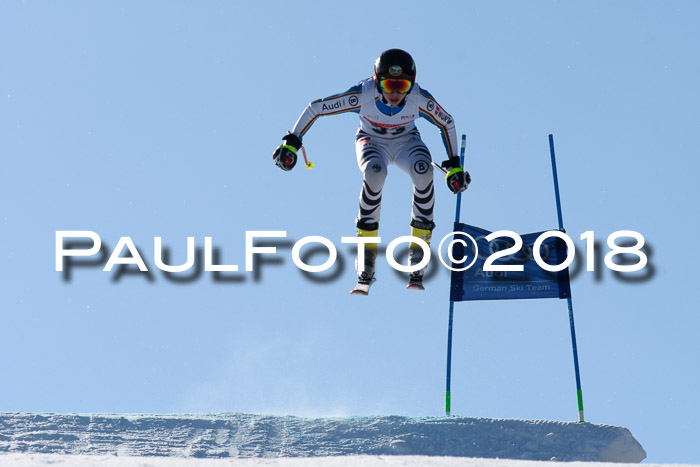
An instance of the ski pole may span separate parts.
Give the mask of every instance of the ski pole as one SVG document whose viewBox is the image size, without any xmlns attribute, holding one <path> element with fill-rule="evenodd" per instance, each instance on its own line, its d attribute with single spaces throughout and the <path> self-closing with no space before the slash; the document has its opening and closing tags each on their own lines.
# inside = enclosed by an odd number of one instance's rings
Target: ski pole
<svg viewBox="0 0 700 467">
<path fill-rule="evenodd" d="M 306 154 L 305 148 L 303 145 L 301 148 L 305 163 L 306 168 L 310 170 L 313 169 L 314 165 L 313 162 L 309 161 Z"/>
<path fill-rule="evenodd" d="M 448 172 L 443 168 L 439 165 L 433 161 L 431 161 L 431 165 L 439 170 L 445 175 L 447 175 Z"/>
</svg>

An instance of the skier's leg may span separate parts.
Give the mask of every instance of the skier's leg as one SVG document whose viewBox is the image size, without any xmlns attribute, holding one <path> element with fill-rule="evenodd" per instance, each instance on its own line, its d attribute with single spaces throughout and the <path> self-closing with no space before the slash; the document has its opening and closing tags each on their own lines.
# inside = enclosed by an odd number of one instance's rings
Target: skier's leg
<svg viewBox="0 0 700 467">
<path fill-rule="evenodd" d="M 387 151 L 385 146 L 360 133 L 356 140 L 356 151 L 358 165 L 363 174 L 363 181 L 359 201 L 359 211 L 356 223 L 358 237 L 377 237 L 381 207 L 381 201 L 382 191 L 387 174 Z M 360 272 L 359 265 L 355 262 L 359 280 L 368 282 L 373 278 L 377 251 L 377 244 L 368 244 L 364 251 L 364 271 Z"/>
<path fill-rule="evenodd" d="M 396 165 L 403 171 L 409 174 L 413 183 L 412 220 L 421 224 L 432 224 L 433 220 L 434 196 L 432 159 L 429 150 L 417 134 L 406 136 L 397 148 Z"/>
<path fill-rule="evenodd" d="M 410 175 L 413 183 L 413 192 L 411 222 L 411 235 L 421 239 L 430 244 L 431 235 L 434 228 L 433 216 L 434 200 L 433 170 L 429 151 L 418 135 L 409 135 L 399 149 L 396 160 L 397 166 Z M 421 247 L 412 242 L 409 246 L 409 265 L 417 265 L 423 260 L 424 254 Z M 425 268 L 412 272 L 410 280 L 421 281 Z"/>
<path fill-rule="evenodd" d="M 378 226 L 380 216 L 382 191 L 387 174 L 388 157 L 386 147 L 382 144 L 372 139 L 368 136 L 363 136 L 359 133 L 356 142 L 356 152 L 358 165 L 363 175 L 363 181 L 359 201 L 359 211 L 356 223 L 368 226 L 374 225 Z"/>
</svg>

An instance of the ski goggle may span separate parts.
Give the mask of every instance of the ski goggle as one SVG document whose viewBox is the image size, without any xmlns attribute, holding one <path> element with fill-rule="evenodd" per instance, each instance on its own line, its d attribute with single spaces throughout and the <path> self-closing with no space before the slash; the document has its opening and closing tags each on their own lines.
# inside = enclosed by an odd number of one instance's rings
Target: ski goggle
<svg viewBox="0 0 700 467">
<path fill-rule="evenodd" d="M 387 93 L 398 92 L 402 94 L 408 93 L 412 86 L 412 82 L 408 80 L 404 79 L 381 79 L 379 84 L 382 91 Z"/>
</svg>

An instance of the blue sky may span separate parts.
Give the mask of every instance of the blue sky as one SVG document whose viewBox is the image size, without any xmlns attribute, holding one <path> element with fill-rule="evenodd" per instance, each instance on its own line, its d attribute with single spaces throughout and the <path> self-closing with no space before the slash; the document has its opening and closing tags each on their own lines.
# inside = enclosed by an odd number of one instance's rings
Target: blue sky
<svg viewBox="0 0 700 467">
<path fill-rule="evenodd" d="M 411 1 L 386 6 L 316 2 L 5 2 L 0 7 L 0 132 L 2 221 L 0 410 L 39 412 L 239 412 L 315 415 L 394 414 L 439 417 L 443 412 L 449 274 L 438 265 L 423 294 L 404 290 L 404 279 L 381 260 L 370 298 L 351 297 L 353 249 L 339 238 L 353 235 L 361 179 L 353 144 L 356 114 L 319 119 L 303 141 L 316 168 L 285 173 L 272 166 L 271 153 L 309 101 L 345 90 L 370 74 L 373 61 L 382 50 L 400 46 L 417 61 L 418 79 L 454 117 L 459 132 L 468 134 L 466 165 L 474 181 L 463 198 L 462 221 L 491 230 L 537 231 L 557 227 L 546 135 L 555 136 L 565 225 L 572 238 L 592 229 L 605 254 L 605 237 L 626 228 L 643 234 L 651 250 L 648 278 L 635 283 L 619 279 L 600 263 L 599 274 L 580 272 L 572 281 L 586 417 L 590 422 L 628 426 L 655 462 L 700 462 L 697 397 L 700 320 L 693 296 L 698 249 L 682 240 L 696 233 L 700 64 L 697 58 L 699 4 L 690 1 L 462 2 L 431 6 Z M 453 413 L 465 416 L 577 420 L 566 303 L 557 299 L 456 304 L 453 365 Z M 149 275 L 103 273 L 104 260 L 72 269 L 70 281 L 54 269 L 57 230 L 97 231 L 109 253 L 122 236 L 130 236 L 152 271 Z M 210 235 L 223 263 L 240 265 L 240 273 L 167 276 L 154 267 L 153 238 L 158 235 L 171 251 L 172 263 L 185 261 L 187 236 L 194 236 L 199 250 Z M 389 240 L 409 233 L 411 184 L 408 176 L 391 169 L 383 197 L 381 236 Z M 309 279 L 291 261 L 291 244 L 307 235 L 322 235 L 337 244 L 340 258 L 334 269 Z M 254 274 L 244 272 L 246 230 L 285 230 L 288 236 Z M 436 238 L 451 232 L 455 197 L 445 187 L 436 191 Z M 446 156 L 437 129 L 423 120 L 417 124 L 436 161 Z M 309 262 L 324 262 L 320 253 Z"/>
</svg>

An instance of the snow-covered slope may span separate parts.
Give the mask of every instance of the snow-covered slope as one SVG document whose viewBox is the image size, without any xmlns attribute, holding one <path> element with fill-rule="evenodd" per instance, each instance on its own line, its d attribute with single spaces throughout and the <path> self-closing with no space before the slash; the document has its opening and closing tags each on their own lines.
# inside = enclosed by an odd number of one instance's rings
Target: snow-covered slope
<svg viewBox="0 0 700 467">
<path fill-rule="evenodd" d="M 647 454 L 626 428 L 585 423 L 486 419 L 458 417 L 434 418 L 414 418 L 390 416 L 336 418 L 311 418 L 238 414 L 194 415 L 68 415 L 46 414 L 0 414 L 0 453 L 85 454 L 97 455 L 249 458 L 256 457 L 300 457 L 377 455 L 414 456 L 439 456 L 533 460 L 592 461 L 637 463 L 644 459 Z"/>
<path fill-rule="evenodd" d="M 532 461 L 454 457 L 422 456 L 346 456 L 302 458 L 209 459 L 162 457 L 137 457 L 106 455 L 101 456 L 89 455 L 33 454 L 0 454 L 0 466 L 23 467 L 35 467 L 40 466 L 57 467 L 61 466 L 74 467 L 226 467 L 234 466 L 239 467 L 557 467 L 549 461 Z M 598 462 L 578 462 L 567 465 L 578 467 L 631 467 L 639 464 L 604 463 Z M 671 467 L 671 464 L 644 464 L 649 467 L 661 466 Z"/>
</svg>

